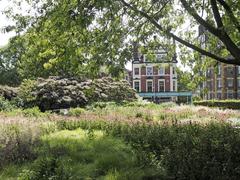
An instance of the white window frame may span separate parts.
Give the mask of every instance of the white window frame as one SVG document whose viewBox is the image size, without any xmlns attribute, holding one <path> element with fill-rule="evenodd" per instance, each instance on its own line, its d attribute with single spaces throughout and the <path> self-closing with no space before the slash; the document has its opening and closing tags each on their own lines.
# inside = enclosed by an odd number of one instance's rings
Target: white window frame
<svg viewBox="0 0 240 180">
<path fill-rule="evenodd" d="M 165 74 L 165 67 L 164 66 L 160 66 L 158 70 L 158 74 L 161 76 L 164 76 Z M 163 74 L 160 73 L 160 68 L 163 68 Z"/>
<path fill-rule="evenodd" d="M 240 86 L 240 79 L 238 77 L 237 82 L 237 88 L 239 88 Z"/>
<path fill-rule="evenodd" d="M 146 80 L 146 88 L 146 92 L 149 92 L 148 89 L 148 84 L 147 83 L 150 82 L 152 83 L 152 91 L 151 92 L 153 92 L 153 88 L 154 84 L 153 86 L 153 80 Z"/>
<path fill-rule="evenodd" d="M 134 76 L 140 76 L 141 72 L 140 74 L 140 68 L 139 67 L 135 67 L 133 68 L 134 74 Z M 135 69 L 138 69 L 139 70 L 139 74 L 136 75 L 135 73 Z"/>
<path fill-rule="evenodd" d="M 146 62 L 146 54 L 144 54 L 143 57 L 143 62 Z"/>
<path fill-rule="evenodd" d="M 146 76 L 153 76 L 153 66 L 146 66 Z M 148 67 L 149 68 L 151 68 L 152 74 L 150 75 L 147 74 Z"/>
<path fill-rule="evenodd" d="M 218 75 L 221 75 L 222 71 L 222 67 L 220 63 L 218 66 Z"/>
<path fill-rule="evenodd" d="M 172 74 L 175 75 L 176 75 L 176 68 L 174 67 L 172 67 Z"/>
<path fill-rule="evenodd" d="M 172 81 L 172 91 L 176 92 L 177 90 L 177 80 L 175 79 L 173 80 Z M 175 91 L 174 88 L 174 81 L 175 83 Z"/>
<path fill-rule="evenodd" d="M 160 86 L 159 86 L 159 82 L 163 82 L 164 83 L 164 91 L 163 92 L 165 92 L 166 89 L 165 79 L 160 79 L 158 80 L 158 92 L 160 92 Z M 162 91 L 161 92 L 162 92 Z"/>
<path fill-rule="evenodd" d="M 232 78 L 228 78 L 227 81 L 227 87 L 231 87 L 230 88 L 234 87 L 234 83 Z M 228 81 L 231 80 L 232 84 L 232 86 L 229 86 L 229 85 Z"/>
<path fill-rule="evenodd" d="M 227 91 L 227 98 L 229 98 L 233 99 L 234 97 L 234 92 L 232 90 L 228 90 L 230 91 Z M 229 96 L 231 93 L 232 97 Z"/>
<path fill-rule="evenodd" d="M 141 81 L 139 80 L 133 80 L 133 89 L 137 90 L 135 88 L 135 82 L 139 82 L 139 92 L 141 92 Z"/>
<path fill-rule="evenodd" d="M 222 84 L 222 79 L 217 79 L 217 88 L 222 88 L 223 87 Z M 221 86 L 218 85 L 220 84 Z M 221 83 L 219 83 L 219 82 L 220 82 Z"/>
</svg>

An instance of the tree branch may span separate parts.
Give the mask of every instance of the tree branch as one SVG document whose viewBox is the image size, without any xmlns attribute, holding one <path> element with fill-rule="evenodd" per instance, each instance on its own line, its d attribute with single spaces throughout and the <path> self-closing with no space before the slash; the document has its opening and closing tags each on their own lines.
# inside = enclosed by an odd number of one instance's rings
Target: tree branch
<svg viewBox="0 0 240 180">
<path fill-rule="evenodd" d="M 230 18 L 230 19 L 233 23 L 236 28 L 237 28 L 239 32 L 240 34 L 240 22 L 239 24 L 238 20 L 234 15 L 232 11 L 230 6 L 223 0 L 217 0 L 224 8 L 226 11 L 226 12 Z"/>
<path fill-rule="evenodd" d="M 180 0 L 183 6 L 190 15 L 192 15 L 195 20 L 202 25 L 211 33 L 221 40 L 226 47 L 227 49 L 235 59 L 239 59 L 240 62 L 240 48 L 238 48 L 238 47 L 229 36 L 224 29 L 224 28 L 217 29 L 208 23 L 198 15 L 194 8 L 193 8 L 188 4 L 186 0 Z M 217 18 L 219 18 L 218 16 Z"/>
<path fill-rule="evenodd" d="M 230 59 L 232 58 L 227 59 L 220 57 L 207 51 L 200 48 L 199 47 L 192 44 L 184 40 L 167 30 L 164 30 L 164 29 L 156 20 L 151 17 L 146 13 L 144 11 L 140 10 L 132 5 L 128 3 L 124 0 L 120 0 L 123 4 L 125 6 L 138 13 L 147 19 L 158 29 L 163 32 L 170 37 L 171 37 L 175 40 L 184 45 L 194 50 L 195 50 L 203 55 L 207 56 L 216 60 L 223 63 L 231 64 L 235 64 L 240 65 L 240 61 L 239 61 L 235 59 Z"/>
<path fill-rule="evenodd" d="M 210 0 L 211 5 L 213 12 L 214 18 L 217 24 L 218 29 L 219 28 L 223 28 L 223 25 L 220 14 L 219 15 L 219 11 L 217 5 L 216 0 Z"/>
</svg>

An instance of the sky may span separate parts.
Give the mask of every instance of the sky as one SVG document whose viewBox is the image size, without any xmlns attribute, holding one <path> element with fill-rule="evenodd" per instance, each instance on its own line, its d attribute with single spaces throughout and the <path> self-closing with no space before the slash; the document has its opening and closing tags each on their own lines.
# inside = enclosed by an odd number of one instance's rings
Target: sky
<svg viewBox="0 0 240 180">
<path fill-rule="evenodd" d="M 8 5 L 8 0 L 0 0 L 0 47 L 5 46 L 8 42 L 9 38 L 13 37 L 15 33 L 11 32 L 13 33 L 4 33 L 2 30 L 3 28 L 11 23 L 7 18 L 6 16 L 2 14 L 2 11 L 5 10 Z"/>
</svg>

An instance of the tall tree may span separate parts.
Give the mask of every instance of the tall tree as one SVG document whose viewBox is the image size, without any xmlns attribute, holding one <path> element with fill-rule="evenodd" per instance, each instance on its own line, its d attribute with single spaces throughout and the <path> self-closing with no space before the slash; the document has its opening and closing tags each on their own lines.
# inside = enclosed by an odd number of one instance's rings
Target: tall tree
<svg viewBox="0 0 240 180">
<path fill-rule="evenodd" d="M 16 26 L 6 27 L 6 30 L 14 29 L 20 34 L 25 34 L 22 36 L 26 50 L 20 58 L 20 63 L 19 67 L 21 74 L 28 76 L 30 72 L 34 77 L 38 74 L 45 76 L 53 73 L 58 74 L 74 75 L 86 71 L 93 73 L 96 68 L 104 64 L 108 65 L 121 66 L 129 59 L 129 41 L 136 40 L 155 48 L 164 44 L 168 48 L 170 53 L 173 53 L 175 46 L 169 46 L 170 43 L 165 39 L 174 39 L 178 44 L 182 51 L 183 61 L 192 64 L 197 64 L 197 53 L 218 61 L 230 64 L 240 65 L 240 50 L 239 46 L 240 40 L 239 22 L 240 4 L 237 0 L 211 0 L 207 1 L 203 0 L 114 0 L 59 0 L 51 1 L 47 0 L 37 1 L 29 1 L 24 1 L 29 4 L 31 12 L 26 15 L 26 11 L 21 15 L 10 10 L 6 10 L 6 14 L 16 22 Z M 200 43 L 198 39 L 196 29 L 200 25 L 204 27 L 208 38 L 204 48 Z M 195 51 L 190 51 L 185 47 L 189 48 Z M 195 54 L 191 58 L 189 54 Z M 184 55 L 187 55 L 184 60 Z"/>
</svg>

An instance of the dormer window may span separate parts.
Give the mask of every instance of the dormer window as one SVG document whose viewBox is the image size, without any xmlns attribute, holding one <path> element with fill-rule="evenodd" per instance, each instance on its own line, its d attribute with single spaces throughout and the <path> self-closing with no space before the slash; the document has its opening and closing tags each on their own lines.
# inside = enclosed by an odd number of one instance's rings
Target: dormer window
<svg viewBox="0 0 240 180">
<path fill-rule="evenodd" d="M 164 53 L 160 53 L 156 54 L 156 57 L 157 61 L 164 61 L 166 56 L 166 54 Z"/>
<path fill-rule="evenodd" d="M 146 75 L 149 76 L 153 75 L 153 67 L 151 66 L 147 67 L 146 68 Z"/>
<path fill-rule="evenodd" d="M 140 75 L 139 68 L 134 68 L 134 75 Z"/>
</svg>

